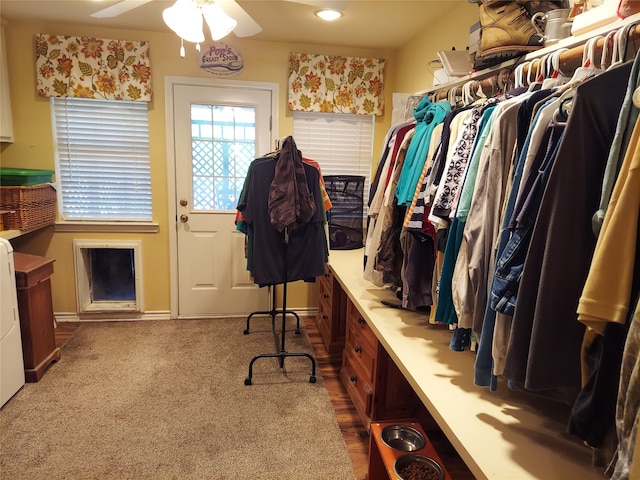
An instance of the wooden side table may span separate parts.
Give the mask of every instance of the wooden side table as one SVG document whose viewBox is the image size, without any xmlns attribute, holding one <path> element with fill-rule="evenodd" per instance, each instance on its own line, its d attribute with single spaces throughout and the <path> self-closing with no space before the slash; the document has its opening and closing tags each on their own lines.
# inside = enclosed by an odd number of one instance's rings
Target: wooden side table
<svg viewBox="0 0 640 480">
<path fill-rule="evenodd" d="M 21 331 L 26 382 L 36 382 L 41 379 L 46 369 L 52 362 L 60 359 L 60 350 L 55 344 L 54 321 L 50 277 L 53 272 L 53 266 L 54 260 L 46 257 L 14 252 L 14 260 Z"/>
</svg>

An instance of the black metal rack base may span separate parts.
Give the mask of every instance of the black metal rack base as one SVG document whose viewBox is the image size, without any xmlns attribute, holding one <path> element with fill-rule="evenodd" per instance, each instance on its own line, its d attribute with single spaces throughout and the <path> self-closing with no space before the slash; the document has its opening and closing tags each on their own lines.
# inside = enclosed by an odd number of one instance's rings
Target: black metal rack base
<svg viewBox="0 0 640 480">
<path fill-rule="evenodd" d="M 269 315 L 271 319 L 273 329 L 275 326 L 275 319 L 277 315 L 284 311 L 281 309 L 275 309 L 276 301 L 276 286 L 271 284 L 268 288 L 272 290 L 271 310 L 267 311 L 257 311 L 253 312 L 248 315 L 247 320 L 246 328 L 243 332 L 245 335 L 250 333 L 250 322 L 252 317 L 258 315 Z M 296 325 L 295 334 L 301 334 L 300 325 L 300 319 L 298 315 L 295 311 L 290 310 L 286 310 L 284 313 L 288 315 L 292 315 L 296 317 Z"/>
<path fill-rule="evenodd" d="M 262 311 L 252 312 L 247 318 L 247 325 L 243 333 L 248 335 L 250 326 L 250 320 L 253 315 L 269 315 L 271 319 L 272 332 L 276 349 L 276 353 L 267 353 L 254 356 L 249 365 L 249 370 L 248 375 L 244 381 L 245 385 L 252 385 L 253 366 L 256 361 L 261 358 L 278 358 L 280 369 L 284 368 L 285 357 L 307 357 L 311 362 L 312 371 L 309 379 L 309 383 L 316 383 L 316 364 L 315 360 L 311 354 L 304 352 L 287 352 L 285 347 L 286 327 L 286 315 L 294 315 L 296 319 L 296 328 L 295 333 L 300 335 L 300 319 L 297 313 L 286 309 L 287 292 L 286 271 L 287 273 L 286 248 L 288 241 L 288 232 L 285 228 L 284 237 L 284 259 L 285 281 L 283 284 L 283 304 L 281 309 L 276 309 L 276 285 L 271 286 L 272 290 L 272 303 L 270 311 Z M 275 320 L 278 315 L 282 318 L 281 330 L 280 334 L 276 331 Z"/>
</svg>

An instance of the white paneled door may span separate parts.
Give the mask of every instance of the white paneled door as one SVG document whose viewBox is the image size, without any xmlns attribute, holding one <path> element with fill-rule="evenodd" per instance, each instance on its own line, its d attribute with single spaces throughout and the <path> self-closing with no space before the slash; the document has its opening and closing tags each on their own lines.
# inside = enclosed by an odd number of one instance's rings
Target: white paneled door
<svg viewBox="0 0 640 480">
<path fill-rule="evenodd" d="M 174 114 L 176 195 L 178 287 L 178 315 L 182 317 L 195 316 L 235 316 L 269 308 L 269 291 L 254 285 L 246 268 L 245 247 L 245 235 L 237 230 L 235 224 L 236 207 L 250 161 L 272 150 L 270 125 L 273 99 L 273 92 L 267 88 L 240 88 L 225 84 L 221 86 L 173 84 Z"/>
</svg>

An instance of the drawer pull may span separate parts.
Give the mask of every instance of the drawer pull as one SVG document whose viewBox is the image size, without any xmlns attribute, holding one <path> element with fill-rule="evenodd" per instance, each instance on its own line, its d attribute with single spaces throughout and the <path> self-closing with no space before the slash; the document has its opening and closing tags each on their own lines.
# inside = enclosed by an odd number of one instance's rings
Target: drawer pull
<svg viewBox="0 0 640 480">
<path fill-rule="evenodd" d="M 357 377 L 354 375 L 353 374 L 350 378 L 350 380 L 353 384 L 354 383 L 357 381 Z"/>
<path fill-rule="evenodd" d="M 326 315 L 322 315 L 322 319 L 324 320 L 328 320 L 328 316 Z"/>
<path fill-rule="evenodd" d="M 328 294 L 323 294 L 323 296 L 326 300 L 327 299 L 330 297 Z"/>
<path fill-rule="evenodd" d="M 366 323 L 364 319 L 365 318 L 359 317 L 358 321 L 359 325 L 360 323 L 361 325 Z"/>
<path fill-rule="evenodd" d="M 362 350 L 360 346 L 356 346 L 354 349 L 356 353 L 361 353 Z"/>
</svg>

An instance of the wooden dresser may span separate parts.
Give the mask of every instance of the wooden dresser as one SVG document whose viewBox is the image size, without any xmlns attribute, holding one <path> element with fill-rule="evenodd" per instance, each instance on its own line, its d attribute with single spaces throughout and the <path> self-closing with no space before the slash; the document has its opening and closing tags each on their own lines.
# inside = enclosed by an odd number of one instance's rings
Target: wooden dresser
<svg viewBox="0 0 640 480">
<path fill-rule="evenodd" d="M 318 278 L 319 293 L 318 306 L 318 312 L 316 318 L 316 322 L 325 346 L 330 354 L 340 354 L 344 346 L 345 336 L 346 295 L 327 266 L 325 266 L 325 271 L 323 275 Z"/>
<path fill-rule="evenodd" d="M 341 378 L 354 405 L 364 425 L 369 429 L 372 421 L 409 418 L 416 415 L 423 405 L 405 378 L 391 359 L 355 305 L 347 297 L 346 320 L 346 333 L 341 372 Z"/>
</svg>

